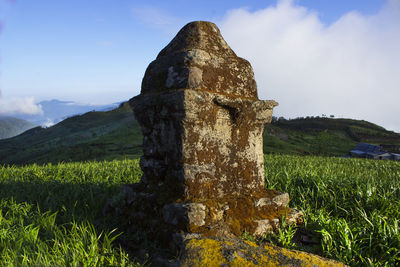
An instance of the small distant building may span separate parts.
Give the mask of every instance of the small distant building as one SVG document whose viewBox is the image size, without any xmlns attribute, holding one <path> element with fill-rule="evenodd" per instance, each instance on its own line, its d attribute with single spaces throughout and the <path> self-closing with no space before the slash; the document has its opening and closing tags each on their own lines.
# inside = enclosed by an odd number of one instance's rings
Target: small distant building
<svg viewBox="0 0 400 267">
<path fill-rule="evenodd" d="M 400 160 L 400 154 L 390 153 L 384 150 L 383 150 L 381 146 L 374 145 L 361 142 L 352 150 L 349 153 L 351 157 L 364 158 L 372 159 L 387 160 Z"/>
<path fill-rule="evenodd" d="M 374 145 L 369 144 L 361 142 L 352 150 L 351 149 L 350 154 L 352 157 L 369 158 L 373 158 L 377 157 L 377 156 L 385 153 L 380 146 Z"/>
</svg>

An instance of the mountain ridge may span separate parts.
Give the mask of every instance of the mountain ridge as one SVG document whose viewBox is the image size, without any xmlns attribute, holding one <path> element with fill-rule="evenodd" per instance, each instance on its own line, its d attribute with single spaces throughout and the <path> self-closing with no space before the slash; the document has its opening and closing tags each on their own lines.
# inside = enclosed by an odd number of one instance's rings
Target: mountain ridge
<svg viewBox="0 0 400 267">
<path fill-rule="evenodd" d="M 36 126 L 36 125 L 32 123 L 25 120 L 16 118 L 9 116 L 0 116 L 0 139 L 4 139 L 12 137 L 20 134 Z"/>
</svg>

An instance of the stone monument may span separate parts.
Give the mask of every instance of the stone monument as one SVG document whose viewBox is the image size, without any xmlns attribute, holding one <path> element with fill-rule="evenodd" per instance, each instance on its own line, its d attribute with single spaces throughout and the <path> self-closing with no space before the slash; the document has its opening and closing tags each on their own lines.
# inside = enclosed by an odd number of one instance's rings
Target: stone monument
<svg viewBox="0 0 400 267">
<path fill-rule="evenodd" d="M 283 216 L 293 222 L 302 217 L 300 213 L 288 208 L 289 194 L 265 189 L 265 179 L 262 136 L 265 123 L 271 122 L 273 108 L 279 104 L 272 100 L 262 101 L 258 99 L 257 88 L 252 68 L 248 61 L 237 56 L 224 40 L 215 24 L 209 22 L 197 21 L 188 24 L 182 28 L 172 41 L 159 53 L 157 57 L 148 67 L 142 82 L 141 94 L 130 100 L 130 104 L 142 129 L 143 137 L 143 155 L 139 161 L 143 174 L 140 184 L 133 188 L 135 199 L 139 195 L 146 196 L 141 201 L 156 203 L 152 210 L 162 218 L 172 232 L 188 233 L 203 236 L 237 236 L 245 231 L 258 235 L 262 235 L 276 227 Z M 144 209 L 140 214 L 147 213 Z"/>
</svg>

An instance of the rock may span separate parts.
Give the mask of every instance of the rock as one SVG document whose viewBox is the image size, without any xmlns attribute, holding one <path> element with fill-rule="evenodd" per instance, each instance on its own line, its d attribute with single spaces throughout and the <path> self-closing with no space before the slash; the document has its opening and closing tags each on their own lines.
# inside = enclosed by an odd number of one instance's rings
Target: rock
<svg viewBox="0 0 400 267">
<path fill-rule="evenodd" d="M 257 89 L 253 71 L 248 61 L 238 57 L 227 44 L 221 35 L 219 30 L 215 24 L 209 22 L 197 21 L 188 24 L 180 30 L 173 40 L 158 54 L 157 59 L 150 64 L 146 71 L 142 84 L 142 89 L 141 94 L 176 89 L 183 89 L 206 90 L 226 95 L 231 95 L 256 99 L 257 97 Z"/>
<path fill-rule="evenodd" d="M 166 267 L 179 267 L 179 263 L 175 262 L 171 262 L 171 260 L 169 259 L 164 258 L 160 256 L 158 256 L 151 260 L 153 266 Z"/>
<path fill-rule="evenodd" d="M 173 225 L 177 225 L 180 223 L 186 223 L 191 224 L 197 226 L 201 226 L 205 224 L 205 220 L 204 222 L 206 211 L 206 206 L 200 203 L 174 203 L 165 205 L 162 210 L 163 216 L 165 222 Z"/>
<path fill-rule="evenodd" d="M 255 204 L 256 207 L 262 207 L 267 205 L 271 205 L 272 203 L 271 199 L 267 198 L 261 198 L 257 200 Z"/>
<path fill-rule="evenodd" d="M 257 99 L 257 89 L 252 68 L 248 61 L 238 57 L 229 47 L 214 24 L 207 22 L 194 22 L 186 25 L 149 66 L 143 79 L 141 94 L 129 101 L 142 128 L 144 137 L 143 148 L 144 155 L 141 160 L 141 166 L 147 179 L 157 183 L 161 180 L 177 179 L 183 182 L 182 189 L 185 199 L 224 197 L 228 195 L 239 195 L 264 191 L 264 181 L 262 143 L 262 134 L 264 123 L 271 122 L 272 108 L 278 104 L 273 101 L 261 101 Z"/>
<path fill-rule="evenodd" d="M 204 238 L 200 239 L 193 239 L 186 241 L 180 257 L 179 266 L 183 267 L 210 266 L 297 266 L 301 267 L 306 266 L 314 267 L 323 266 L 340 267 L 347 266 L 339 262 L 324 258 L 308 253 L 280 248 L 270 244 L 259 246 L 252 242 L 235 239 L 223 240 L 221 239 Z"/>
<path fill-rule="evenodd" d="M 303 217 L 304 215 L 302 211 L 298 211 L 293 209 L 290 209 L 287 215 L 287 223 L 290 224 L 297 223 L 301 223 L 303 221 Z"/>
<path fill-rule="evenodd" d="M 174 234 L 173 235 L 173 241 L 175 244 L 182 245 L 188 240 L 195 238 L 201 238 L 201 236 L 200 234 L 192 233 L 176 233 Z"/>
<path fill-rule="evenodd" d="M 268 219 L 264 219 L 266 220 L 255 220 L 255 221 L 257 224 L 257 226 L 253 234 L 256 236 L 262 237 L 267 233 L 271 231 L 272 231 L 273 228 Z"/>
<path fill-rule="evenodd" d="M 144 173 L 141 182 L 146 185 L 149 191 L 158 192 L 158 202 L 162 204 L 162 212 L 165 222 L 191 232 L 203 233 L 207 235 L 216 234 L 213 229 L 227 229 L 221 226 L 222 221 L 237 235 L 246 229 L 255 230 L 256 224 L 253 219 L 260 220 L 278 218 L 286 213 L 284 208 L 270 206 L 287 206 L 289 199 L 287 194 L 279 196 L 279 192 L 265 191 L 263 147 L 262 137 L 264 124 L 271 121 L 273 108 L 278 104 L 274 100 L 262 101 L 257 98 L 257 88 L 252 68 L 248 61 L 237 56 L 227 44 L 214 23 L 199 21 L 187 24 L 159 54 L 155 60 L 149 65 L 143 78 L 141 94 L 131 99 L 130 104 L 142 128 L 143 136 L 143 155 L 139 163 Z M 201 208 L 187 207 L 179 203 L 201 203 L 208 212 Z M 225 205 L 229 206 L 229 211 L 221 208 Z M 253 220 L 246 217 L 251 216 Z"/>
<path fill-rule="evenodd" d="M 288 193 L 281 193 L 271 198 L 273 199 L 267 198 L 261 198 L 256 201 L 255 206 L 258 207 L 262 207 L 267 205 L 271 205 L 273 203 L 278 206 L 284 206 L 284 207 L 288 206 L 290 200 L 289 195 Z"/>
<path fill-rule="evenodd" d="M 281 194 L 276 196 L 272 198 L 272 202 L 279 206 L 288 206 L 290 198 L 289 199 L 289 194 L 287 193 L 283 193 Z"/>
<path fill-rule="evenodd" d="M 280 220 L 277 218 L 275 218 L 270 221 L 272 222 L 270 222 L 273 228 L 274 229 L 278 229 L 276 228 L 280 227 Z"/>
</svg>

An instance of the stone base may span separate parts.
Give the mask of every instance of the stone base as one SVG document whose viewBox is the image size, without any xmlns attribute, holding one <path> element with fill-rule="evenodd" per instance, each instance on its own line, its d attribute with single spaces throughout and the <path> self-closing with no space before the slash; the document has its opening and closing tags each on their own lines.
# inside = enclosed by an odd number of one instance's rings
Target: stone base
<svg viewBox="0 0 400 267">
<path fill-rule="evenodd" d="M 118 197 L 108 203 L 106 210 L 117 209 L 128 220 L 147 227 L 151 224 L 155 224 L 162 225 L 163 230 L 171 234 L 178 233 L 197 234 L 202 237 L 240 237 L 242 233 L 246 232 L 256 236 L 263 236 L 267 233 L 273 231 L 281 225 L 282 220 L 286 220 L 289 224 L 301 222 L 303 214 L 288 207 L 289 197 L 288 193 L 281 193 L 277 191 L 267 190 L 263 193 L 256 196 L 228 197 L 216 199 L 198 199 L 184 200 L 167 197 L 161 200 L 159 192 L 154 192 L 154 190 L 148 190 L 144 184 L 124 185 Z"/>
<path fill-rule="evenodd" d="M 170 203 L 163 206 L 162 211 L 164 222 L 175 226 L 182 227 L 181 229 L 190 233 L 198 233 L 208 237 L 213 236 L 239 236 L 245 231 L 256 236 L 262 236 L 278 228 L 283 219 L 290 224 L 300 222 L 303 214 L 288 207 L 289 197 L 287 193 L 281 193 L 274 191 L 268 191 L 263 197 L 253 197 L 229 198 L 206 200 L 195 200 L 195 202 Z"/>
<path fill-rule="evenodd" d="M 175 201 L 171 203 L 171 197 L 160 198 L 160 191 L 150 189 L 142 183 L 123 186 L 119 194 L 107 203 L 104 209 L 104 213 L 112 214 L 122 220 L 127 221 L 136 229 L 150 233 L 148 240 L 153 240 L 153 251 L 148 251 L 152 262 L 157 266 L 215 266 L 207 265 L 209 260 L 220 260 L 221 264 L 225 263 L 229 266 L 262 266 L 265 262 L 271 262 L 275 264 L 267 266 L 281 266 L 282 261 L 291 266 L 304 266 L 302 265 L 290 265 L 292 263 L 304 263 L 309 261 L 313 263 L 325 262 L 326 266 L 343 266 L 333 262 L 327 261 L 314 255 L 286 250 L 269 245 L 259 248 L 256 244 L 241 240 L 240 237 L 245 231 L 256 236 L 263 236 L 267 233 L 279 228 L 284 218 L 288 224 L 301 222 L 303 214 L 298 211 L 288 208 L 289 194 L 271 190 L 267 190 L 261 195 L 236 198 L 229 198 L 210 200 Z M 158 256 L 157 248 L 168 252 L 170 256 Z M 176 255 L 180 255 L 177 262 Z M 176 260 L 171 260 L 174 256 Z M 317 264 L 313 266 L 322 266 Z"/>
</svg>

